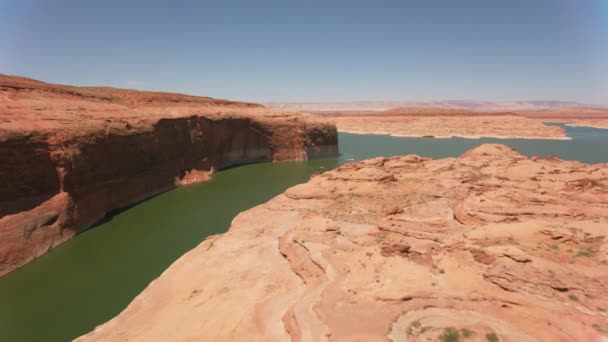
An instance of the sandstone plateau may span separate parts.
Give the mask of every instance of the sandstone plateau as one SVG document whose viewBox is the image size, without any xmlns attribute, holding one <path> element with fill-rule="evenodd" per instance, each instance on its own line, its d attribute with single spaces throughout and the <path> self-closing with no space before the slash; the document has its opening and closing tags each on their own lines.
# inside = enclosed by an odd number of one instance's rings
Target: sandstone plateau
<svg viewBox="0 0 608 342">
<path fill-rule="evenodd" d="M 454 108 L 401 107 L 383 111 L 335 112 L 323 112 L 318 114 L 332 119 L 336 124 L 339 131 L 355 133 L 378 134 L 385 134 L 397 136 L 426 137 L 444 138 L 453 137 L 478 138 L 482 137 L 505 138 L 545 139 L 569 139 L 562 127 L 545 125 L 544 122 L 564 122 L 574 126 L 582 126 L 600 128 L 608 128 L 608 109 L 583 107 L 567 108 L 500 111 L 484 111 Z"/>
<path fill-rule="evenodd" d="M 395 108 L 423 108 L 474 111 L 503 111 L 507 110 L 512 111 L 516 110 L 539 111 L 548 111 L 575 108 L 584 108 L 595 109 L 600 107 L 590 106 L 575 102 L 561 101 L 493 101 L 459 100 L 432 100 L 428 101 L 364 101 L 342 102 L 303 102 L 281 103 L 267 103 L 267 107 L 310 112 L 320 112 L 335 111 L 339 112 L 350 111 L 380 111 L 389 110 Z"/>
<path fill-rule="evenodd" d="M 553 157 L 528 158 L 503 145 L 482 145 L 458 157 L 434 160 L 413 155 L 389 158 L 378 158 L 347 164 L 334 170 L 313 176 L 308 183 L 295 186 L 268 202 L 238 215 L 226 234 L 212 236 L 178 260 L 136 298 L 122 313 L 77 341 L 286 341 L 385 341 L 426 340 L 465 341 L 596 341 L 608 335 L 608 244 L 606 238 L 608 219 L 608 165 L 563 161 Z"/>
<path fill-rule="evenodd" d="M 0 177 L 2 181 L 0 192 L 0 276 L 37 257 L 103 218 L 109 211 L 124 207 L 182 184 L 204 181 L 212 171 L 238 164 L 260 161 L 301 160 L 337 155 L 337 131 L 332 123 L 307 115 L 268 109 L 260 105 L 176 94 L 107 88 L 78 87 L 49 84 L 24 78 L 0 75 Z"/>
<path fill-rule="evenodd" d="M 376 134 L 385 134 L 397 136 L 426 137 L 435 137 L 439 138 L 454 137 L 476 138 L 483 137 L 507 138 L 556 139 L 568 139 L 563 128 L 555 126 L 547 126 L 542 122 L 565 122 L 574 125 L 601 128 L 608 128 L 608 108 L 582 105 L 574 102 L 550 101 L 517 101 L 511 102 L 487 101 L 369 101 L 368 102 L 318 103 L 272 103 L 267 105 L 277 108 L 305 111 L 330 118 L 336 122 L 339 131 L 355 133 Z"/>
<path fill-rule="evenodd" d="M 565 131 L 562 127 L 544 125 L 541 121 L 514 115 L 495 113 L 497 114 L 480 113 L 464 115 L 440 113 L 438 114 L 433 113 L 416 115 L 371 115 L 367 114 L 355 115 L 340 115 L 332 117 L 339 131 L 366 134 L 386 134 L 396 136 L 427 137 L 442 138 L 456 137 L 475 138 L 485 137 L 504 138 L 549 139 L 570 139 L 565 135 Z"/>
</svg>

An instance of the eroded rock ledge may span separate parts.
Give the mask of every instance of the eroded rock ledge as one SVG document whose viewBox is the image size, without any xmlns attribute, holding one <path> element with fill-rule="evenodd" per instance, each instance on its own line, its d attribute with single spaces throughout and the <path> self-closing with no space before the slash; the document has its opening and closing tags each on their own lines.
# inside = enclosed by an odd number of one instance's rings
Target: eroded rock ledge
<svg viewBox="0 0 608 342">
<path fill-rule="evenodd" d="M 334 125 L 310 116 L 266 109 L 260 105 L 176 94 L 147 92 L 108 88 L 89 88 L 54 85 L 23 78 L 0 75 L 0 176 L 2 183 L 0 194 L 0 276 L 37 257 L 103 218 L 109 211 L 126 206 L 179 185 L 204 181 L 212 171 L 238 164 L 260 161 L 303 160 L 337 155 L 337 133 Z"/>
<path fill-rule="evenodd" d="M 236 217 L 228 233 L 211 237 L 178 260 L 133 301 L 120 315 L 78 340 L 82 341 L 225 340 L 301 341 L 346 340 L 379 341 L 427 340 L 458 334 L 461 340 L 522 341 L 592 341 L 608 333 L 608 244 L 605 237 L 608 220 L 608 164 L 593 165 L 538 157 L 527 158 L 504 145 L 482 145 L 457 158 L 433 160 L 413 155 L 356 162 L 313 177 L 308 183 L 290 188 L 281 195 Z"/>
</svg>

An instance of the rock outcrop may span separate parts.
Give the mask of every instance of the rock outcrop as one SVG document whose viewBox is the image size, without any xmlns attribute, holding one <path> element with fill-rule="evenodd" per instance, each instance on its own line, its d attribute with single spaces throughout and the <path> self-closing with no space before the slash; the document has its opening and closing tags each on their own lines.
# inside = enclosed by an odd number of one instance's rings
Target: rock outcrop
<svg viewBox="0 0 608 342">
<path fill-rule="evenodd" d="M 177 186 L 206 180 L 211 171 L 234 165 L 260 161 L 301 160 L 337 155 L 337 133 L 334 125 L 310 116 L 267 109 L 260 105 L 176 94 L 147 92 L 108 88 L 91 88 L 54 85 L 23 78 L 0 75 L 0 177 L 2 184 L 0 191 L 0 276 L 37 257 L 103 218 L 108 212 L 126 206 Z"/>
<path fill-rule="evenodd" d="M 78 341 L 218 341 L 222 340 L 299 341 L 385 341 L 424 340 L 465 341 L 594 341 L 608 334 L 608 242 L 605 235 L 608 222 L 608 164 L 585 164 L 548 157 L 526 157 L 503 145 L 482 145 L 457 158 L 434 160 L 413 155 L 356 162 L 313 177 L 307 184 L 295 186 L 268 202 L 238 215 L 227 234 L 212 236 L 178 260 L 134 300 L 122 313 Z"/>
</svg>

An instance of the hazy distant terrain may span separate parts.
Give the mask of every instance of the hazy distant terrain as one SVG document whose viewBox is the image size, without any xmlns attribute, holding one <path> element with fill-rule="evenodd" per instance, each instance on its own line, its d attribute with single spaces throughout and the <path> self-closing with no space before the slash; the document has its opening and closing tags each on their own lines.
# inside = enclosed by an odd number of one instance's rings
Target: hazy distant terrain
<svg viewBox="0 0 608 342">
<path fill-rule="evenodd" d="M 368 101 L 346 102 L 303 102 L 281 103 L 265 103 L 264 105 L 268 107 L 299 111 L 381 111 L 401 107 L 430 108 L 439 108 L 469 110 L 479 111 L 528 110 L 536 110 L 557 109 L 577 107 L 594 107 L 593 105 L 583 104 L 575 102 L 561 101 L 485 101 L 463 100 L 444 100 L 440 101 Z"/>
<path fill-rule="evenodd" d="M 567 101 L 479 101 L 447 100 L 445 101 L 377 101 L 266 103 L 268 107 L 284 110 L 306 112 L 332 118 L 336 124 L 339 131 L 345 132 L 371 134 L 386 134 L 398 136 L 435 137 L 451 137 L 456 136 L 472 138 L 483 137 L 553 139 L 567 139 L 562 128 L 543 125 L 543 121 L 558 121 L 580 126 L 608 128 L 608 108 Z"/>
</svg>

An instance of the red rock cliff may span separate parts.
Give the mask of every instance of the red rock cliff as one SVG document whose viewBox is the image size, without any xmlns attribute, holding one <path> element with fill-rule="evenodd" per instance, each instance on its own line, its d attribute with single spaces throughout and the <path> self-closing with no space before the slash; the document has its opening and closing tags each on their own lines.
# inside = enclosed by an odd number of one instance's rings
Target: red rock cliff
<svg viewBox="0 0 608 342">
<path fill-rule="evenodd" d="M 238 164 L 260 161 L 300 160 L 337 155 L 337 135 L 335 126 L 308 116 L 267 109 L 259 105 L 175 94 L 147 92 L 107 88 L 88 88 L 53 85 L 23 78 L 0 75 L 0 180 L 0 276 L 41 255 L 99 220 L 110 211 L 123 207 L 182 184 L 203 181 L 210 171 Z"/>
</svg>

